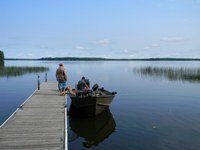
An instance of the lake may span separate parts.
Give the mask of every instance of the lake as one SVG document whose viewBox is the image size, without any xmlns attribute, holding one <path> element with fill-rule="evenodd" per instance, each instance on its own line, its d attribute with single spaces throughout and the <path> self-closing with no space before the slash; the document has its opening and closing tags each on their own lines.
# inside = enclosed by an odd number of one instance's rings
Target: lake
<svg viewBox="0 0 200 150">
<path fill-rule="evenodd" d="M 67 71 L 68 79 L 68 84 L 74 87 L 77 81 L 83 76 L 89 79 L 92 86 L 97 82 L 99 86 L 112 91 L 116 91 L 117 93 L 109 110 L 94 118 L 89 118 L 68 116 L 68 121 L 69 141 L 68 145 L 70 150 L 89 149 L 108 150 L 112 149 L 141 150 L 196 150 L 200 148 L 200 62 L 198 61 L 63 61 L 65 67 Z M 42 82 L 44 82 L 46 71 L 48 74 L 48 80 L 55 80 L 55 72 L 60 61 L 5 61 L 4 68 L 15 67 L 23 68 L 27 70 L 22 73 L 0 73 L 0 125 L 4 122 L 37 87 L 37 75 L 39 74 Z M 70 107 L 70 99 L 68 99 L 68 110 Z M 29 69 L 29 67 L 36 67 L 36 69 Z"/>
</svg>

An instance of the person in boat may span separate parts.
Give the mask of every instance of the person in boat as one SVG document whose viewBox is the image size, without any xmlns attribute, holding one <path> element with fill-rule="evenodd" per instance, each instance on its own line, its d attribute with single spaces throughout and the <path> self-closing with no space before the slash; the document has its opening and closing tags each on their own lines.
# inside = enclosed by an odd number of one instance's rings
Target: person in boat
<svg viewBox="0 0 200 150">
<path fill-rule="evenodd" d="M 90 84 L 88 79 L 85 79 L 84 75 L 79 82 L 78 80 L 77 89 L 82 91 L 86 91 L 90 90 Z"/>
<path fill-rule="evenodd" d="M 78 90 L 74 89 L 69 85 L 68 85 L 65 90 L 67 92 L 68 90 L 70 94 L 75 96 L 77 91 Z"/>
<path fill-rule="evenodd" d="M 60 93 L 60 95 L 65 95 L 66 84 L 67 80 L 67 76 L 66 71 L 63 64 L 59 64 L 59 67 L 56 71 L 56 78 L 58 82 L 58 86 Z"/>
<path fill-rule="evenodd" d="M 79 81 L 77 85 L 77 89 L 73 89 L 70 85 L 67 86 L 65 90 L 67 92 L 68 90 L 71 95 L 75 95 L 81 91 L 83 94 L 88 92 L 91 91 L 90 88 L 90 84 L 88 79 L 85 79 L 85 77 L 82 77 L 80 81 Z"/>
</svg>

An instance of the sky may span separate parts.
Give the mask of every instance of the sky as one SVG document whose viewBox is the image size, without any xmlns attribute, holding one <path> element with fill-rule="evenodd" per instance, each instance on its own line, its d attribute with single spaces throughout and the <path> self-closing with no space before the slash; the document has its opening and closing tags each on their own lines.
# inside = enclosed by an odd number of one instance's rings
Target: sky
<svg viewBox="0 0 200 150">
<path fill-rule="evenodd" d="M 0 0 L 0 49 L 4 52 L 5 58 L 30 58 L 53 57 L 94 57 L 117 58 L 154 58 L 158 57 L 191 58 L 200 58 L 200 0 Z"/>
</svg>

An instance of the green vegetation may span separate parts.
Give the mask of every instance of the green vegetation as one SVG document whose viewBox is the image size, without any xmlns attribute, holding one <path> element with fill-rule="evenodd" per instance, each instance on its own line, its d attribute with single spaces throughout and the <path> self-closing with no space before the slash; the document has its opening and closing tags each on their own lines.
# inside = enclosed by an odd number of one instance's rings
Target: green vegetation
<svg viewBox="0 0 200 150">
<path fill-rule="evenodd" d="M 12 66 L 10 67 L 1 67 L 0 70 L 0 77 L 4 77 L 4 76 L 6 77 L 19 76 L 29 73 L 35 73 L 44 72 L 49 70 L 49 68 L 45 67 L 16 67 Z"/>
<path fill-rule="evenodd" d="M 164 77 L 171 81 L 176 80 L 185 81 L 196 82 L 200 82 L 200 68 L 173 68 L 165 67 L 167 68 L 159 67 L 152 67 L 148 66 L 148 67 L 139 68 L 135 68 L 134 71 L 144 76 L 160 77 Z"/>
<path fill-rule="evenodd" d="M 3 51 L 0 50 L 0 66 L 4 66 L 4 55 Z"/>
</svg>

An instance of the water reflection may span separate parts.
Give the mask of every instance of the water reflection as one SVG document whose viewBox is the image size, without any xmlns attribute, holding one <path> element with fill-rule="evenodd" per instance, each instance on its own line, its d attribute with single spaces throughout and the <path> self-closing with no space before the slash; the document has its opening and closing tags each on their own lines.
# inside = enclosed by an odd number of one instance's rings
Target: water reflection
<svg viewBox="0 0 200 150">
<path fill-rule="evenodd" d="M 96 146 L 110 136 L 115 130 L 116 124 L 114 119 L 110 111 L 111 110 L 107 110 L 95 117 L 87 117 L 79 114 L 78 116 L 71 110 L 70 109 L 69 118 L 69 124 L 72 132 L 73 131 L 78 137 L 82 137 L 84 138 L 84 142 L 82 142 L 83 146 L 87 148 L 91 148 L 92 146 Z M 70 136 L 69 139 L 70 141 Z"/>
<path fill-rule="evenodd" d="M 167 78 L 167 79 L 172 81 L 177 80 L 183 81 L 196 82 L 200 82 L 200 68 L 179 68 L 161 67 L 155 67 L 147 66 L 149 67 L 135 68 L 133 70 L 134 73 L 138 73 L 143 76 L 161 77 L 163 77 Z"/>
<path fill-rule="evenodd" d="M 29 73 L 37 73 L 42 72 L 49 71 L 49 68 L 47 67 L 18 67 L 12 66 L 8 67 L 0 66 L 0 77 L 14 77 L 23 75 Z"/>
</svg>

